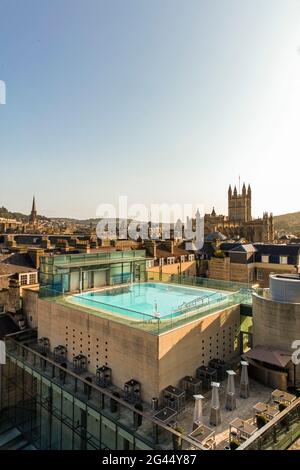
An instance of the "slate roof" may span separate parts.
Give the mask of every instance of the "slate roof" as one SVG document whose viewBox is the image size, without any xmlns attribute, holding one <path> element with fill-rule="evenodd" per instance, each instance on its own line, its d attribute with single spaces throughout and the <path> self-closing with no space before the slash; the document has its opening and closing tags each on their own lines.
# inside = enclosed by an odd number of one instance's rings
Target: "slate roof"
<svg viewBox="0 0 300 470">
<path fill-rule="evenodd" d="M 201 249 L 197 251 L 197 254 L 201 255 L 201 254 L 205 255 L 210 258 L 210 257 L 214 255 L 215 251 L 215 246 L 210 242 L 205 241 L 202 248 Z"/>
<path fill-rule="evenodd" d="M 15 253 L 11 254 L 7 254 L 3 255 L 0 254 L 0 275 L 13 275 L 17 273 L 22 273 L 35 272 L 36 270 L 29 255 L 26 253 Z"/>
<path fill-rule="evenodd" d="M 300 250 L 300 244 L 269 244 L 255 243 L 254 245 L 257 251 L 257 252 L 265 254 L 271 254 L 276 255 L 280 254 L 282 256 L 296 256 L 299 254 Z"/>
<path fill-rule="evenodd" d="M 280 256 L 287 256 L 287 261 L 289 265 L 297 265 L 298 261 L 298 258 L 300 254 L 300 244 L 286 244 L 288 245 L 282 244 L 258 244 L 258 243 L 253 245 L 256 247 L 255 260 L 257 262 L 261 262 L 263 255 L 269 255 L 269 262 L 271 263 L 280 264 Z"/>
<path fill-rule="evenodd" d="M 233 249 L 241 246 L 241 243 L 231 242 L 223 242 L 225 243 L 221 243 L 219 247 L 220 249 L 221 250 L 225 252 L 231 251 Z"/>
<path fill-rule="evenodd" d="M 238 246 L 237 246 L 231 250 L 230 251 L 236 252 L 240 252 L 253 253 L 257 251 L 254 245 L 252 244 L 242 244 Z"/>
<path fill-rule="evenodd" d="M 220 232 L 219 231 L 215 231 L 210 233 L 205 236 L 205 241 L 212 241 L 219 240 L 223 241 L 227 239 L 227 237 Z"/>
<path fill-rule="evenodd" d="M 300 244 L 270 244 L 258 243 L 250 244 L 230 243 L 226 242 L 220 244 L 220 249 L 227 254 L 232 251 L 237 252 L 243 252 L 254 253 L 254 262 L 262 262 L 262 255 L 269 255 L 269 263 L 280 264 L 280 256 L 287 256 L 287 264 L 290 265 L 294 265 L 294 266 L 298 264 L 298 258 L 300 254 Z"/>
</svg>

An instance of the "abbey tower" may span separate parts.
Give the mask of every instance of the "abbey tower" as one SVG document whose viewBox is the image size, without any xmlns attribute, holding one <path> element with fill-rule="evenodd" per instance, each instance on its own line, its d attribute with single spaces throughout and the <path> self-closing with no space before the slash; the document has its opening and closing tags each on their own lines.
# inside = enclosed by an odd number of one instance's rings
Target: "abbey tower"
<svg viewBox="0 0 300 470">
<path fill-rule="evenodd" d="M 252 218 L 251 213 L 251 188 L 249 184 L 247 190 L 244 182 L 241 194 L 238 194 L 235 185 L 233 192 L 230 184 L 228 191 L 228 218 L 233 221 L 245 222 L 249 222 Z"/>
<path fill-rule="evenodd" d="M 236 239 L 243 238 L 249 242 L 257 242 L 272 243 L 274 240 L 274 230 L 273 215 L 264 211 L 263 218 L 252 219 L 252 192 L 249 184 L 247 188 L 244 182 L 241 193 L 237 191 L 236 185 L 233 190 L 230 184 L 228 191 L 228 216 L 222 215 L 217 215 L 215 209 L 209 214 L 205 214 L 204 220 L 205 228 L 205 235 L 216 231 L 220 232 L 228 238 Z"/>
</svg>

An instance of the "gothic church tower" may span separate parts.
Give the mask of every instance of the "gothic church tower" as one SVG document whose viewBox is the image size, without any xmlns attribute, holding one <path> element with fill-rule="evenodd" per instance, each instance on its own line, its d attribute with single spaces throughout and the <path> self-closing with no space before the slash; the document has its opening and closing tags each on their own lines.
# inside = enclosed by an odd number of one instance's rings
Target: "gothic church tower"
<svg viewBox="0 0 300 470">
<path fill-rule="evenodd" d="M 249 184 L 247 190 L 244 182 L 241 194 L 237 192 L 236 185 L 232 193 L 231 185 L 229 186 L 228 193 L 228 219 L 237 222 L 247 222 L 251 221 L 252 217 L 251 212 L 251 188 Z"/>
</svg>

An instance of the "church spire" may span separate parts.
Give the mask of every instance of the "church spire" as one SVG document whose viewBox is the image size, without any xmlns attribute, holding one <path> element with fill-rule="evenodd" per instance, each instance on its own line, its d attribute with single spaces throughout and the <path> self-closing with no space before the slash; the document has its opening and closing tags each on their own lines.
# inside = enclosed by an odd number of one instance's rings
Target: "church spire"
<svg viewBox="0 0 300 470">
<path fill-rule="evenodd" d="M 243 196 L 247 195 L 246 194 L 246 187 L 245 182 L 243 183 L 242 192 Z"/>
<path fill-rule="evenodd" d="M 35 223 L 37 219 L 37 215 L 36 204 L 35 197 L 33 194 L 32 208 L 29 220 L 30 220 L 31 223 Z"/>
<path fill-rule="evenodd" d="M 36 207 L 35 196 L 33 195 L 32 209 L 31 213 L 35 213 L 36 211 Z"/>
</svg>

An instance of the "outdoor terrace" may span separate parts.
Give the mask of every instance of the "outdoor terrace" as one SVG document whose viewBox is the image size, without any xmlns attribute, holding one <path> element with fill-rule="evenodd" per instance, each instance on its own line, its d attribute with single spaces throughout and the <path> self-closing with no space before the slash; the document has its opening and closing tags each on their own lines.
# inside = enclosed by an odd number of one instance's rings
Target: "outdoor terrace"
<svg viewBox="0 0 300 470">
<path fill-rule="evenodd" d="M 183 438 L 183 449 L 195 449 L 202 450 L 202 447 L 187 436 L 182 436 L 169 425 L 154 417 L 158 410 L 152 410 L 150 405 L 142 402 L 143 411 L 126 400 L 123 390 L 111 384 L 107 387 L 100 387 L 97 383 L 96 371 L 92 373 L 84 368 L 81 372 L 79 368 L 74 373 L 74 365 L 66 361 L 62 364 L 54 361 L 54 352 L 42 350 L 36 338 L 27 338 L 24 345 L 19 339 L 26 336 L 26 331 L 21 334 L 13 335 L 6 338 L 7 355 L 12 363 L 23 369 L 31 377 L 33 373 L 38 373 L 47 380 L 43 382 L 56 391 L 60 389 L 81 404 L 80 408 L 99 415 L 99 420 L 107 419 L 133 437 L 139 448 L 152 449 L 173 449 L 174 445 L 173 440 L 177 437 Z M 38 400 L 47 408 L 49 404 L 48 389 L 45 396 L 38 397 L 36 389 L 29 383 L 31 379 L 27 378 L 26 392 L 29 400 L 31 398 Z M 51 409 L 55 416 L 67 423 L 71 428 L 74 424 L 71 416 L 64 413 L 60 406 L 60 400 L 52 402 Z M 92 448 L 101 448 L 99 437 L 92 429 L 88 433 L 88 445 Z M 10 379 L 12 385 L 16 386 L 17 375 Z M 83 431 L 78 425 L 75 430 L 80 437 Z M 28 416 L 28 420 L 32 418 Z"/>
<path fill-rule="evenodd" d="M 230 431 L 244 434 L 239 449 L 285 449 L 300 436 L 300 399 L 293 395 L 271 389 L 250 379 L 250 395 L 246 398 L 241 398 L 239 393 L 240 375 L 239 362 L 230 365 L 237 372 L 234 377 L 236 396 L 236 407 L 232 410 L 226 409 L 227 379 L 220 382 L 219 395 L 221 421 L 217 426 L 213 426 L 210 421 L 212 390 L 201 391 L 203 399 L 201 419 L 202 432 L 196 431 L 194 427 L 195 400 L 192 395 L 186 394 L 186 398 L 177 410 L 166 407 L 166 403 L 161 402 L 154 407 L 142 401 L 142 396 L 138 395 L 139 406 L 135 407 L 134 393 L 128 401 L 128 385 L 132 386 L 132 391 L 140 390 L 140 384 L 133 380 L 127 382 L 122 390 L 109 381 L 104 387 L 97 385 L 97 375 L 86 370 L 84 362 L 77 363 L 75 372 L 74 364 L 60 362 L 66 358 L 60 357 L 59 362 L 54 361 L 56 351 L 50 351 L 47 345 L 47 338 L 33 338 L 31 329 L 30 336 L 25 338 L 26 332 L 10 335 L 6 340 L 8 357 L 12 363 L 24 369 L 24 374 L 27 373 L 26 393 L 35 400 L 40 400 L 42 406 L 49 407 L 49 396 L 57 395 L 58 390 L 67 394 L 75 402 L 80 404 L 80 408 L 99 417 L 100 422 L 106 419 L 132 438 L 134 448 L 173 449 L 177 438 L 182 437 L 182 449 L 204 450 L 211 448 L 222 450 L 230 445 Z M 72 417 L 67 415 L 60 406 L 61 400 L 54 401 L 51 406 L 53 414 L 75 428 L 74 432 L 81 436 L 83 431 L 87 437 L 88 448 L 100 448 L 102 443 L 94 428 L 83 430 L 72 421 Z M 48 380 L 42 379 L 48 388 L 42 397 L 37 397 L 37 391 L 32 385 L 28 377 L 34 377 L 35 372 Z M 182 389 L 170 386 L 165 390 L 176 396 L 180 396 L 182 401 Z M 267 416 L 268 420 L 263 421 L 262 426 L 258 429 L 257 414 Z M 196 442 L 194 438 L 190 437 L 192 432 L 198 439 L 207 439 L 210 444 Z M 14 373 L 11 379 L 12 383 L 18 379 Z M 53 394 L 49 394 L 49 388 L 54 389 Z M 281 407 L 283 398 L 285 407 Z"/>
</svg>

